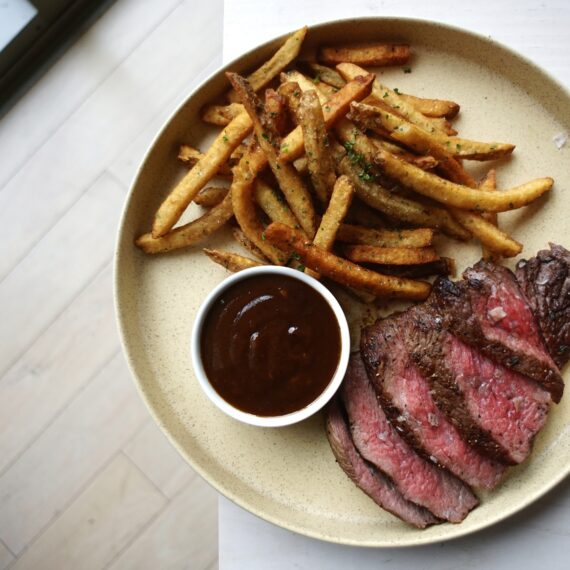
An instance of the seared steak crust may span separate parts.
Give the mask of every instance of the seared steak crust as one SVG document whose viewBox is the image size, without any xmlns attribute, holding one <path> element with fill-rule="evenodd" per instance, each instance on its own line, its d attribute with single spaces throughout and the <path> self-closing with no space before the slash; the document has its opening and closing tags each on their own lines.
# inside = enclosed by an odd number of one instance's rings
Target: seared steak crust
<svg viewBox="0 0 570 570">
<path fill-rule="evenodd" d="M 362 458 L 352 440 L 346 416 L 339 399 L 335 397 L 327 407 L 326 416 L 326 432 L 332 450 L 339 464 L 348 477 L 377 504 L 384 509 L 406 522 L 419 528 L 423 528 L 441 522 L 428 510 L 405 499 L 392 481 L 374 466 Z"/>
<path fill-rule="evenodd" d="M 517 285 L 514 275 L 508 269 L 480 261 L 474 268 L 465 271 L 465 282 L 452 282 L 444 278 L 438 279 L 433 287 L 432 300 L 444 320 L 444 326 L 464 342 L 476 348 L 487 357 L 541 384 L 552 396 L 553 401 L 559 402 L 563 392 L 564 385 L 557 366 L 552 360 L 543 343 L 537 324 L 524 295 Z"/>
<path fill-rule="evenodd" d="M 570 358 L 570 252 L 559 245 L 550 244 L 550 250 L 542 250 L 533 259 L 520 261 L 517 265 L 516 276 L 531 306 L 540 326 L 547 347 L 554 360 L 559 367 L 563 367 Z"/>
<path fill-rule="evenodd" d="M 348 415 L 353 442 L 362 456 L 390 477 L 404 497 L 408 500 L 429 509 L 436 517 L 456 523 L 461 521 L 479 502 L 468 487 L 450 473 L 423 459 L 403 440 L 390 423 L 379 404 L 375 391 L 370 382 L 360 355 L 353 354 L 341 390 L 341 397 Z"/>
</svg>

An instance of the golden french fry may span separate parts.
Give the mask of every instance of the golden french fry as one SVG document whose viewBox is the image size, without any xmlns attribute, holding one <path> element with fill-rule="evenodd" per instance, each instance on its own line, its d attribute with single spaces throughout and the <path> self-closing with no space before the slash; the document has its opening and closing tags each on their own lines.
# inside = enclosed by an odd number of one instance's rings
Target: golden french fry
<svg viewBox="0 0 570 570">
<path fill-rule="evenodd" d="M 196 196 L 194 199 L 194 203 L 207 208 L 211 208 L 222 202 L 228 193 L 229 189 L 228 187 L 223 187 L 211 186 L 202 189 Z"/>
<path fill-rule="evenodd" d="M 370 228 L 343 223 L 340 227 L 336 235 L 337 240 L 343 242 L 353 244 L 374 246 L 384 248 L 423 248 L 432 245 L 434 233 L 434 230 L 430 228 L 406 229 L 399 230 L 381 229 Z"/>
<path fill-rule="evenodd" d="M 254 192 L 255 200 L 271 221 L 275 221 L 283 223 L 292 227 L 299 227 L 298 221 L 287 204 L 285 199 L 279 191 L 275 190 L 262 180 L 258 178 L 254 184 Z"/>
<path fill-rule="evenodd" d="M 321 105 L 325 105 L 328 100 L 336 91 L 331 91 L 330 96 L 328 96 L 323 91 L 324 85 L 321 83 L 316 83 L 300 72 L 296 70 L 291 70 L 281 74 L 281 79 L 282 83 L 288 82 L 295 83 L 298 87 L 300 91 L 297 97 L 300 98 L 302 92 L 312 90 L 316 90 Z"/>
<path fill-rule="evenodd" d="M 411 53 L 410 46 L 406 44 L 382 43 L 371 43 L 358 45 L 331 47 L 321 47 L 318 52 L 317 58 L 320 62 L 328 64 L 338 64 L 343 62 L 347 62 L 367 66 L 389 66 L 405 64 L 409 59 Z"/>
<path fill-rule="evenodd" d="M 323 106 L 323 110 L 324 120 L 328 130 L 339 120 L 345 115 L 352 101 L 362 99 L 369 94 L 374 75 L 368 74 L 365 76 L 360 76 L 349 82 L 340 90 L 331 97 Z M 283 160 L 289 162 L 299 157 L 304 152 L 303 132 L 299 125 L 282 141 L 280 154 L 279 157 Z"/>
<path fill-rule="evenodd" d="M 376 145 L 396 155 L 404 160 L 413 164 L 423 170 L 434 170 L 440 162 L 432 156 L 418 156 L 386 140 L 371 138 L 370 140 Z"/>
<path fill-rule="evenodd" d="M 211 260 L 227 269 L 228 271 L 235 272 L 250 268 L 265 265 L 262 263 L 237 254 L 225 251 L 209 249 L 204 248 L 203 251 Z"/>
<path fill-rule="evenodd" d="M 202 120 L 207 123 L 219 126 L 225 126 L 231 122 L 235 118 L 244 111 L 243 105 L 239 103 L 230 103 L 232 104 L 221 106 L 223 105 L 207 105 L 202 111 Z"/>
<path fill-rule="evenodd" d="M 258 69 L 246 78 L 254 91 L 257 91 L 266 85 L 293 61 L 297 56 L 301 50 L 302 44 L 308 30 L 307 25 L 288 37 L 284 43 L 275 54 Z M 235 91 L 231 91 L 228 96 L 230 101 L 234 102 L 239 100 Z"/>
<path fill-rule="evenodd" d="M 313 244 L 327 251 L 332 250 L 336 234 L 342 221 L 344 220 L 351 204 L 354 192 L 354 188 L 346 176 L 341 176 L 336 182 L 327 209 L 324 214 L 314 239 Z M 321 276 L 309 269 L 309 274 L 317 278 Z"/>
<path fill-rule="evenodd" d="M 180 146 L 177 158 L 181 163 L 190 168 L 191 168 L 204 156 L 199 150 L 184 144 Z M 230 162 L 221 165 L 215 176 L 226 179 L 231 178 L 232 174 L 231 169 Z"/>
<path fill-rule="evenodd" d="M 337 71 L 329 67 L 321 65 L 317 63 L 310 62 L 307 66 L 317 75 L 313 81 L 317 84 L 321 82 L 337 89 L 342 88 L 346 82 Z"/>
<path fill-rule="evenodd" d="M 254 145 L 242 158 L 234 170 L 234 177 L 231 188 L 233 211 L 239 225 L 245 234 L 263 253 L 273 264 L 283 265 L 287 260 L 285 255 L 265 239 L 264 228 L 258 217 L 253 196 L 255 179 L 258 174 L 265 166 L 267 161 L 265 155 L 259 146 Z"/>
<path fill-rule="evenodd" d="M 351 204 L 354 191 L 354 187 L 346 176 L 341 176 L 336 182 L 326 211 L 323 216 L 313 242 L 316 245 L 326 250 L 330 251 L 334 243 L 336 234 L 342 221 L 345 217 Z"/>
<path fill-rule="evenodd" d="M 385 265 L 416 265 L 430 263 L 438 260 L 439 256 L 433 247 L 416 248 L 402 247 L 381 247 L 366 245 L 351 245 L 344 248 L 345 253 L 349 260 L 360 263 L 371 263 Z"/>
<path fill-rule="evenodd" d="M 377 296 L 415 300 L 425 300 L 429 294 L 431 287 L 429 283 L 383 275 L 352 263 L 314 245 L 299 231 L 279 223 L 273 223 L 266 228 L 266 238 L 284 251 L 295 251 L 305 266 L 341 284 L 368 292 Z"/>
<path fill-rule="evenodd" d="M 397 92 L 382 84 L 375 78 L 372 88 L 372 92 L 375 97 L 398 112 L 399 114 L 428 132 L 439 132 L 446 136 L 447 134 L 441 120 L 427 117 L 421 113 L 411 104 L 403 99 Z M 361 75 L 365 70 L 358 66 L 350 63 L 342 63 L 336 66 L 336 68 L 344 78 L 348 81 L 357 76 Z"/>
<path fill-rule="evenodd" d="M 379 266 L 379 270 L 388 275 L 392 275 L 414 279 L 423 278 L 435 275 L 443 275 L 456 276 L 456 264 L 454 259 L 446 257 L 440 257 L 438 260 L 423 264 L 413 265 L 383 265 Z"/>
<path fill-rule="evenodd" d="M 316 195 L 324 205 L 328 202 L 336 180 L 336 176 L 333 158 L 329 150 L 330 144 L 324 120 L 322 109 L 316 91 L 312 90 L 302 93 L 299 109 L 299 119 L 302 130 L 305 149 L 305 154 L 307 158 L 307 165 Z"/>
<path fill-rule="evenodd" d="M 423 98 L 418 97 L 408 94 L 400 93 L 400 96 L 406 101 L 414 106 L 419 112 L 428 117 L 452 119 L 457 115 L 460 109 L 460 105 L 455 102 L 446 100 Z"/>
<path fill-rule="evenodd" d="M 234 227 L 232 230 L 232 234 L 235 240 L 257 258 L 263 262 L 267 264 L 268 260 L 263 253 L 245 234 L 239 227 Z"/>
<path fill-rule="evenodd" d="M 285 98 L 276 91 L 272 89 L 267 89 L 265 92 L 265 111 L 269 121 L 271 122 L 275 131 L 281 136 L 284 134 L 287 124 L 286 108 L 287 106 Z"/>
<path fill-rule="evenodd" d="M 259 145 L 265 154 L 268 163 L 290 207 L 303 229 L 309 237 L 313 237 L 316 230 L 316 215 L 309 191 L 293 166 L 284 162 L 279 159 L 277 150 L 280 143 L 280 137 L 266 117 L 263 104 L 255 94 L 245 79 L 234 73 L 226 73 L 229 79 L 250 116 Z"/>
<path fill-rule="evenodd" d="M 479 185 L 479 189 L 487 191 L 492 191 L 496 190 L 496 169 L 490 169 L 485 177 Z M 482 258 L 487 261 L 498 262 L 500 257 L 500 255 L 494 252 L 482 244 Z M 490 213 L 488 212 L 481 215 L 487 221 L 498 227 L 498 213 Z"/>
<path fill-rule="evenodd" d="M 152 234 L 155 238 L 163 236 L 172 229 L 188 205 L 202 188 L 214 177 L 221 166 L 228 160 L 232 153 L 252 129 L 252 123 L 247 113 L 242 113 L 223 129 L 203 156 L 174 188 L 160 206 L 155 216 L 152 230 Z"/>
<path fill-rule="evenodd" d="M 452 215 L 485 246 L 485 248 L 504 257 L 513 257 L 519 254 L 522 250 L 522 245 L 507 234 L 499 229 L 496 225 L 489 221 L 484 219 L 482 215 L 454 208 L 451 211 Z"/>
<path fill-rule="evenodd" d="M 423 204 L 408 198 L 396 195 L 377 182 L 373 171 L 374 167 L 370 160 L 380 151 L 359 131 L 355 132 L 353 125 L 344 118 L 336 127 L 336 132 L 349 151 L 347 156 L 341 160 L 338 166 L 340 172 L 347 175 L 355 187 L 357 195 L 362 201 L 393 219 L 414 225 L 439 229 L 451 237 L 462 240 L 469 239 L 470 235 L 445 209 L 434 206 Z"/>
<path fill-rule="evenodd" d="M 388 135 L 397 141 L 410 146 L 419 152 L 424 153 L 429 149 L 440 148 L 440 156 L 480 160 L 490 160 L 510 155 L 514 149 L 514 145 L 502 143 L 484 143 L 451 137 L 435 132 L 428 132 L 411 123 L 390 109 L 379 100 L 374 105 L 361 103 L 351 105 L 350 118 L 362 127 L 383 135 Z"/>
<path fill-rule="evenodd" d="M 298 110 L 300 105 L 301 91 L 298 84 L 293 81 L 284 80 L 280 85 L 278 89 L 278 93 L 283 96 L 286 101 L 290 117 L 296 126 L 298 123 Z M 281 74 L 283 80 L 287 75 Z"/>
<path fill-rule="evenodd" d="M 401 182 L 404 186 L 412 189 L 416 192 L 446 205 L 469 210 L 496 212 L 512 210 L 529 204 L 550 190 L 554 181 L 550 177 L 536 179 L 514 188 L 497 192 L 487 192 L 451 182 L 429 173 L 401 160 L 387 152 L 380 150 L 376 156 L 375 161 L 387 175 Z"/>
<path fill-rule="evenodd" d="M 155 238 L 150 232 L 139 237 L 135 242 L 137 246 L 147 253 L 160 253 L 191 246 L 201 241 L 224 225 L 233 216 L 232 201 L 231 194 L 228 193 L 221 203 L 215 206 L 199 218 L 189 223 L 174 229 L 161 237 Z"/>
</svg>

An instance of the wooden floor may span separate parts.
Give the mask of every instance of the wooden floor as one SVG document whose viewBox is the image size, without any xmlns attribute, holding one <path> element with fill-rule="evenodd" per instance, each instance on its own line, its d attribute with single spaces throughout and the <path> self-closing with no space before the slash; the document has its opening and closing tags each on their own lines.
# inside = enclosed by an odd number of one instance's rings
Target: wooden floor
<svg viewBox="0 0 570 570">
<path fill-rule="evenodd" d="M 130 182 L 144 151 L 163 121 L 190 90 L 222 62 L 222 0 L 118 0 L 63 56 L 0 122 L 0 224 L 3 229 L 0 262 L 0 297 L 3 303 L 0 324 L 0 569 L 153 569 L 176 568 L 208 569 L 217 567 L 217 494 L 186 465 L 155 426 L 136 391 L 119 346 L 112 297 L 112 258 L 118 220 Z"/>
</svg>

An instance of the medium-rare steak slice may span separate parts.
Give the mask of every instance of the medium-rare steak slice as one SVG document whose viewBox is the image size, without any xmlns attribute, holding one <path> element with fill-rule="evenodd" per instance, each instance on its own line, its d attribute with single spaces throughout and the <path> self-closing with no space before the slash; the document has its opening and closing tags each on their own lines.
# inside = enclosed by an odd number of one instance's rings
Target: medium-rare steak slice
<svg viewBox="0 0 570 570">
<path fill-rule="evenodd" d="M 477 426 L 481 434 L 488 434 L 496 444 L 494 448 L 486 442 L 481 446 L 477 440 L 475 444 L 483 452 L 490 452 L 491 456 L 511 464 L 520 463 L 530 454 L 534 438 L 546 421 L 551 399 L 550 394 L 534 381 L 488 358 L 480 351 L 447 331 L 440 320 L 438 329 L 433 329 L 434 319 L 428 312 L 418 311 L 416 321 L 418 331 L 424 331 L 424 339 L 420 334 L 414 335 L 418 342 L 411 356 L 432 384 L 435 399 L 439 406 L 460 430 L 467 415 Z"/>
<path fill-rule="evenodd" d="M 406 500 L 391 480 L 370 463 L 363 459 L 357 450 L 351 438 L 347 419 L 338 398 L 334 398 L 327 408 L 326 417 L 326 426 L 327 436 L 332 450 L 340 466 L 351 480 L 379 506 L 408 523 L 421 528 L 442 522 L 426 509 Z"/>
<path fill-rule="evenodd" d="M 542 250 L 536 256 L 527 261 L 520 261 L 517 265 L 516 276 L 531 306 L 539 324 L 548 349 L 558 366 L 562 367 L 570 358 L 570 252 L 561 246 L 550 243 L 550 250 Z"/>
<path fill-rule="evenodd" d="M 425 308 L 418 306 L 394 317 L 382 320 L 363 330 L 361 352 L 371 381 L 376 389 L 384 410 L 391 422 L 410 444 L 433 462 L 437 462 L 470 485 L 481 488 L 491 489 L 497 485 L 505 472 L 505 465 L 492 460 L 467 443 L 457 429 L 437 406 L 432 396 L 429 382 L 422 374 L 411 358 L 408 346 L 417 347 L 414 320 L 414 315 Z"/>
<path fill-rule="evenodd" d="M 398 434 L 389 422 L 378 402 L 375 390 L 370 382 L 360 355 L 355 353 L 351 358 L 341 390 L 341 396 L 349 418 L 353 441 L 362 456 L 375 465 L 391 479 L 406 499 L 429 509 L 436 517 L 457 523 L 463 520 L 470 510 L 478 504 L 478 500 L 467 486 L 447 471 L 421 458 Z"/>
<path fill-rule="evenodd" d="M 512 272 L 506 268 L 482 261 L 464 272 L 465 282 L 454 283 L 446 279 L 440 279 L 436 282 L 432 296 L 442 315 L 446 326 L 464 342 L 475 347 L 488 357 L 542 384 L 551 394 L 554 401 L 559 402 L 563 392 L 564 385 L 558 368 L 544 345 L 536 319 Z"/>
</svg>

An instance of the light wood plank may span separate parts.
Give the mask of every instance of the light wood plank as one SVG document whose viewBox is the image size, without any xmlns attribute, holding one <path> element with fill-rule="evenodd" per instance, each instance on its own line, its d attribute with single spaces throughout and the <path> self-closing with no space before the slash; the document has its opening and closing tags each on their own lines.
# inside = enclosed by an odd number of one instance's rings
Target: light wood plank
<svg viewBox="0 0 570 570">
<path fill-rule="evenodd" d="M 218 69 L 222 63 L 220 53 L 217 53 L 213 60 L 205 65 L 172 100 L 167 103 L 148 124 L 142 132 L 129 144 L 125 148 L 112 163 L 108 169 L 117 179 L 127 187 L 131 186 L 138 168 L 141 163 L 145 153 L 165 122 L 176 108 L 191 94 L 194 88 Z M 221 35 L 218 42 L 221 53 Z M 172 160 L 176 160 L 174 151 Z"/>
<path fill-rule="evenodd" d="M 118 353 L 101 372 L 69 405 L 11 467 L 0 479 L 0 537 L 14 553 L 19 554 L 46 525 L 63 509 L 91 478 L 138 430 L 146 419 L 148 413 L 136 391 L 122 354 Z"/>
<path fill-rule="evenodd" d="M 145 474 L 167 497 L 172 498 L 193 479 L 197 476 L 191 468 L 164 435 L 154 421 L 150 419 L 139 432 L 125 447 L 123 451 Z"/>
<path fill-rule="evenodd" d="M 110 262 L 89 285 L 62 313 L 0 380 L 0 474 L 22 453 L 47 425 L 110 358 L 118 349 L 119 344 L 112 297 L 112 267 Z"/>
<path fill-rule="evenodd" d="M 23 354 L 42 331 L 46 329 L 75 296 L 84 288 L 111 258 L 116 236 L 116 228 L 124 198 L 124 189 L 110 174 L 103 174 L 96 182 L 12 272 L 0 284 L 0 298 L 11 300 L 3 305 L 3 316 L 0 326 L 0 342 L 3 357 L 0 363 L 0 375 Z M 48 209 L 42 199 L 43 208 Z"/>
<path fill-rule="evenodd" d="M 205 570 L 217 565 L 217 493 L 197 476 L 165 509 L 155 521 L 110 565 L 109 570 L 169 570 L 186 569 Z"/>
<path fill-rule="evenodd" d="M 123 0 L 113 4 L 61 57 L 59 61 L 26 93 L 0 122 L 0 146 L 3 152 L 3 159 L 0 163 L 0 188 L 24 165 L 34 153 L 59 127 L 65 120 L 160 22 L 181 0 Z M 57 105 L 51 105 L 46 110 L 46 101 L 57 101 Z"/>
<path fill-rule="evenodd" d="M 38 569 L 55 570 L 65 569 L 98 570 L 104 567 L 163 507 L 166 501 L 162 496 L 134 466 L 123 455 L 119 455 L 17 561 L 13 568 L 15 570 Z"/>
<path fill-rule="evenodd" d="M 210 41 L 210 36 L 221 28 L 217 1 L 200 4 L 199 11 L 194 3 L 183 4 L 173 11 L 85 101 L 38 151 L 24 168 L 14 175 L 0 193 L 0 227 L 4 228 L 3 239 L 3 254 L 0 258 L 0 279 L 7 274 L 114 159 L 145 127 L 150 119 L 163 109 L 173 97 L 185 90 L 190 82 L 215 56 L 218 45 Z M 121 209 L 113 206 L 108 212 L 117 212 Z"/>
<path fill-rule="evenodd" d="M 14 557 L 4 545 L 4 544 L 0 542 L 0 570 L 4 570 L 14 561 Z"/>
</svg>

